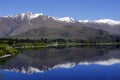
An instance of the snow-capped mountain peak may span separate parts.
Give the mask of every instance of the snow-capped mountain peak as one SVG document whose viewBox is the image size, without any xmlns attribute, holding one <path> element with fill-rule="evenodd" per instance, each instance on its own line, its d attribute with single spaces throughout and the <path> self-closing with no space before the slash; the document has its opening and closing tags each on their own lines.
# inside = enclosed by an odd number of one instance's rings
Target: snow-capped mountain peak
<svg viewBox="0 0 120 80">
<path fill-rule="evenodd" d="M 94 21 L 91 20 L 78 20 L 78 22 L 83 23 L 89 23 Z"/>
<path fill-rule="evenodd" d="M 31 12 L 29 12 L 25 13 L 19 14 L 23 20 L 25 17 L 26 17 L 31 20 L 32 19 L 37 18 L 39 16 L 43 16 L 45 14 L 41 13 L 35 14 Z M 15 15 L 15 17 L 16 17 L 16 16 Z"/>
<path fill-rule="evenodd" d="M 52 17 L 54 20 L 64 22 L 70 23 L 74 23 L 76 20 L 70 17 L 64 17 L 60 18 L 56 17 Z"/>
<path fill-rule="evenodd" d="M 112 26 L 115 25 L 120 25 L 120 21 L 118 21 L 110 19 L 101 19 L 97 20 L 77 20 L 81 23 L 92 23 L 103 24 L 107 24 Z"/>
<path fill-rule="evenodd" d="M 118 21 L 110 19 L 102 19 L 98 20 L 93 21 L 97 23 L 102 23 L 112 25 L 120 25 L 120 21 Z"/>
<path fill-rule="evenodd" d="M 21 17 L 22 21 L 25 17 L 26 18 L 30 20 L 38 17 L 39 16 L 43 16 L 44 14 L 43 13 L 39 13 L 35 14 L 31 12 L 25 12 L 27 13 L 23 13 L 14 15 L 8 16 L 4 16 L 4 18 L 10 17 L 15 18 Z"/>
<path fill-rule="evenodd" d="M 58 21 L 64 21 L 70 23 L 68 22 L 74 23 L 75 21 L 76 20 L 70 17 L 64 17 L 62 18 L 58 18 Z"/>
</svg>

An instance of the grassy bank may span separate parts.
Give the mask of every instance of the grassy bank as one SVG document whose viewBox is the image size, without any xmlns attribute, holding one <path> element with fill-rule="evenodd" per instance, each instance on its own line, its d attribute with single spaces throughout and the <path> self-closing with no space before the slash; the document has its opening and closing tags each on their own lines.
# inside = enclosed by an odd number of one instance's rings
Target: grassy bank
<svg viewBox="0 0 120 80">
<path fill-rule="evenodd" d="M 18 53 L 17 49 L 14 48 L 9 46 L 10 45 L 4 44 L 0 44 L 0 56 L 3 56 L 9 54 L 14 55 Z"/>
</svg>

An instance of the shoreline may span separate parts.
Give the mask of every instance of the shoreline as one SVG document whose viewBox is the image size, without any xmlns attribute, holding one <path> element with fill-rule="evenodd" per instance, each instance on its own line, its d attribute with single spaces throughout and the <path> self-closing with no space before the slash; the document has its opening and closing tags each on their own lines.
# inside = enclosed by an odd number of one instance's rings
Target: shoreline
<svg viewBox="0 0 120 80">
<path fill-rule="evenodd" d="M 8 54 L 6 55 L 0 56 L 0 59 L 5 58 L 12 56 L 14 55 Z"/>
</svg>

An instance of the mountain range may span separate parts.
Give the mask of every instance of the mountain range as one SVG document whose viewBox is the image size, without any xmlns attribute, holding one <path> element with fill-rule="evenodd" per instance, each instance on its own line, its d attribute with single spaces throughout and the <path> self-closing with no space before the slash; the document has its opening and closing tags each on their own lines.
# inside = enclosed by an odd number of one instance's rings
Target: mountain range
<svg viewBox="0 0 120 80">
<path fill-rule="evenodd" d="M 80 39 L 90 39 L 98 37 L 102 37 L 105 38 L 112 35 L 113 36 L 120 36 L 120 21 L 118 21 L 110 19 L 91 20 L 77 20 L 73 18 L 69 17 L 57 18 L 59 17 L 48 16 L 42 13 L 35 14 L 31 12 L 27 12 L 27 13 L 18 14 L 10 16 L 6 16 L 0 17 L 0 37 L 19 37 L 36 38 L 63 38 Z"/>
</svg>

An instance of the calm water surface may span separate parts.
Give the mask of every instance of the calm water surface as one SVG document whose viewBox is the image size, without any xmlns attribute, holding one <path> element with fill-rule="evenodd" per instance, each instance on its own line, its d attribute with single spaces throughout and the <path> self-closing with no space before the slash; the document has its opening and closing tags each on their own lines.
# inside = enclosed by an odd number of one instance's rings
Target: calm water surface
<svg viewBox="0 0 120 80">
<path fill-rule="evenodd" d="M 21 49 L 19 54 L 8 58 L 0 59 L 0 80 L 120 80 L 120 47 L 118 46 L 96 46 L 86 47 L 83 46 L 79 47 L 59 47 L 55 48 L 39 49 Z"/>
</svg>

